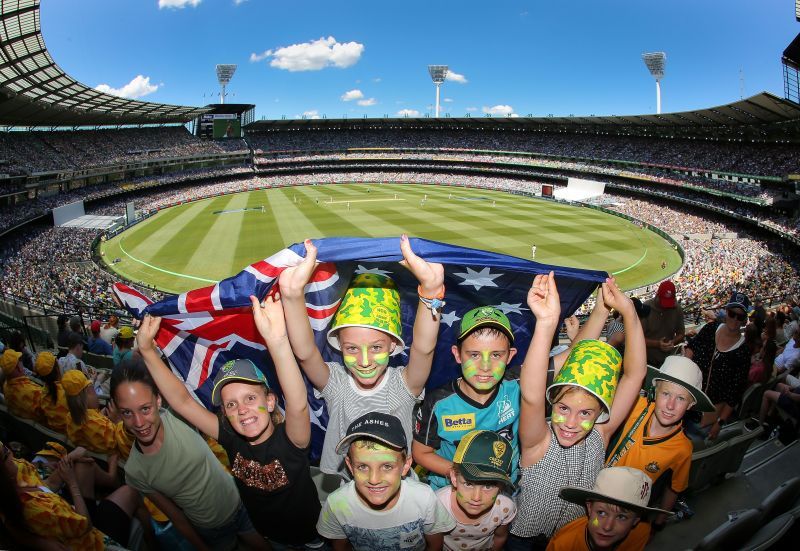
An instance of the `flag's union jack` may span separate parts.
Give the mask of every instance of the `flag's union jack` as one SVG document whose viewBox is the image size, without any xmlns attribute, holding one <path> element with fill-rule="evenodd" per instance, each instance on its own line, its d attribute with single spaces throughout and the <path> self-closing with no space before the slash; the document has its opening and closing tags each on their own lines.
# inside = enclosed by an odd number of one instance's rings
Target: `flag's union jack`
<svg viewBox="0 0 800 551">
<path fill-rule="evenodd" d="M 218 368 L 228 360 L 247 357 L 263 369 L 273 389 L 280 391 L 265 345 L 257 331 L 251 314 L 249 295 L 262 299 L 277 290 L 276 280 L 283 269 L 301 263 L 305 253 L 304 244 L 298 243 L 248 267 L 239 273 L 214 285 L 169 297 L 155 303 L 141 293 L 123 284 L 114 284 L 115 295 L 137 319 L 146 313 L 164 317 L 156 341 L 174 370 L 206 405 L 210 406 L 211 384 Z M 479 305 L 492 305 L 504 311 L 512 322 L 520 358 L 524 357 L 535 321 L 526 304 L 526 297 L 534 275 L 554 270 L 564 317 L 575 311 L 606 276 L 603 272 L 549 266 L 505 255 L 412 238 L 411 247 L 424 260 L 445 264 L 446 300 L 433 368 L 427 386 L 433 389 L 461 373 L 449 350 L 458 333 L 460 319 L 467 310 Z M 413 275 L 397 264 L 402 258 L 398 238 L 327 238 L 313 241 L 318 248 L 318 266 L 306 290 L 306 306 L 317 344 L 326 360 L 341 360 L 339 353 L 328 345 L 324 335 L 353 274 L 367 272 L 385 273 L 395 280 L 401 293 L 404 341 L 409 347 L 417 304 L 417 283 Z M 314 451 L 320 450 L 327 418 L 324 403 L 309 386 L 309 400 L 314 428 Z M 405 352 L 392 357 L 397 364 L 408 360 Z"/>
</svg>

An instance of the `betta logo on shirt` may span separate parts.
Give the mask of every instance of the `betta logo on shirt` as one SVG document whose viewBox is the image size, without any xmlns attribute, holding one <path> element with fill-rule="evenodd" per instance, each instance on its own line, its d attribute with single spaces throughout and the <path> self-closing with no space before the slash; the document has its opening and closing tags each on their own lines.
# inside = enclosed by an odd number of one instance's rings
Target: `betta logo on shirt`
<svg viewBox="0 0 800 551">
<path fill-rule="evenodd" d="M 444 429 L 446 431 L 470 431 L 475 429 L 476 422 L 474 413 L 470 413 L 468 414 L 444 415 L 442 418 Z"/>
</svg>

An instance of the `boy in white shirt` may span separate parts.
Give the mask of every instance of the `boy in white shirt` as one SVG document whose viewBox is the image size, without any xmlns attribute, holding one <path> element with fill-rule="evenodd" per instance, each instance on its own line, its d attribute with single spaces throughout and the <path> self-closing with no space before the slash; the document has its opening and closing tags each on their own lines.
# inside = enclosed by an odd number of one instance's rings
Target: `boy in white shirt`
<svg viewBox="0 0 800 551">
<path fill-rule="evenodd" d="M 412 460 L 408 452 L 405 431 L 399 419 L 386 413 L 372 412 L 359 417 L 348 427 L 346 435 L 337 446 L 337 453 L 347 453 L 345 460 L 354 478 L 329 495 L 320 514 L 316 529 L 320 535 L 331 540 L 334 551 L 349 549 L 348 544 L 356 551 L 369 551 L 441 549 L 444 533 L 455 529 L 456 523 L 428 485 L 404 477 L 410 470 Z"/>
</svg>

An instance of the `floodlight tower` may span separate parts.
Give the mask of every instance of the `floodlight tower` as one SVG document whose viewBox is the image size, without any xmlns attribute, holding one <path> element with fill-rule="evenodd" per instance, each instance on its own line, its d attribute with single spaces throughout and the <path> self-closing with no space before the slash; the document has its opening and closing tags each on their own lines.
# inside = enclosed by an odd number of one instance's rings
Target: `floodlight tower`
<svg viewBox="0 0 800 551">
<path fill-rule="evenodd" d="M 429 73 L 436 87 L 436 93 L 435 116 L 437 118 L 439 117 L 440 107 L 440 86 L 444 81 L 448 72 L 448 65 L 429 65 L 428 67 Z"/>
<path fill-rule="evenodd" d="M 218 64 L 216 67 L 216 72 L 219 83 L 221 87 L 220 98 L 220 103 L 224 105 L 226 93 L 225 94 L 226 85 L 229 83 L 237 68 L 237 64 Z"/>
<path fill-rule="evenodd" d="M 657 105 L 657 114 L 661 114 L 661 97 L 660 80 L 664 77 L 664 72 L 666 56 L 665 52 L 655 52 L 651 53 L 645 53 L 641 55 L 652 76 L 656 79 Z"/>
</svg>

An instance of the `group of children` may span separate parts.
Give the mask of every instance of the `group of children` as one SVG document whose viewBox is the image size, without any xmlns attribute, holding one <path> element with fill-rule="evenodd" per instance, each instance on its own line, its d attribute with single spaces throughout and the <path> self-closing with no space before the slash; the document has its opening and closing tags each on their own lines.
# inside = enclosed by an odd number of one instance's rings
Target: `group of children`
<svg viewBox="0 0 800 551">
<path fill-rule="evenodd" d="M 400 241 L 404 264 L 419 280 L 419 303 L 405 367 L 389 367 L 389 358 L 405 349 L 401 326 L 399 294 L 390 277 L 368 273 L 355 275 L 335 315 L 328 334 L 328 343 L 342 353 L 342 363 L 326 362 L 315 344 L 303 293 L 316 267 L 316 247 L 307 240 L 305 260 L 280 274 L 279 291 L 261 303 L 251 296 L 254 321 L 270 352 L 284 399 L 283 416 L 279 415 L 275 396 L 261 370 L 245 359 L 222 366 L 213 384 L 212 402 L 220 407 L 219 417 L 198 404 L 164 363 L 154 344 L 161 319 L 145 316 L 136 339 L 147 372 L 128 361 L 111 378 L 111 395 L 125 427 L 135 440 L 126 467 L 127 483 L 152 500 L 197 549 L 221 548 L 236 536 L 254 549 L 267 540 L 274 549 L 323 549 L 327 539 L 334 549 L 642 549 L 655 528 L 662 526 L 677 494 L 686 488 L 692 447 L 680 427 L 686 409 L 713 407 L 702 392 L 700 370 L 688 358 L 676 357 L 651 375 L 646 397 L 640 394 L 647 372 L 645 342 L 634 304 L 609 277 L 598 291 L 596 311 L 585 326 L 601 327 L 611 308 L 620 313 L 625 326 L 624 358 L 607 343 L 580 334 L 558 362 L 550 358 L 551 342 L 560 322 L 560 304 L 554 273 L 536 276 L 526 301 L 537 321 L 533 337 L 521 367 L 509 367 L 516 354 L 513 331 L 507 317 L 495 307 L 483 306 L 464 313 L 452 356 L 461 365 L 462 377 L 425 395 L 424 387 L 430 373 L 445 294 L 443 266 L 418 258 L 405 235 Z M 329 418 L 320 464 L 322 472 L 341 476 L 342 485 L 320 506 L 309 469 L 310 413 L 301 370 L 328 406 Z M 232 496 L 207 448 L 194 457 L 178 456 L 189 440 L 178 418 L 160 409 L 162 396 L 179 416 L 219 443 L 227 454 L 238 496 Z M 655 487 L 663 508 L 648 507 Z"/>
</svg>

